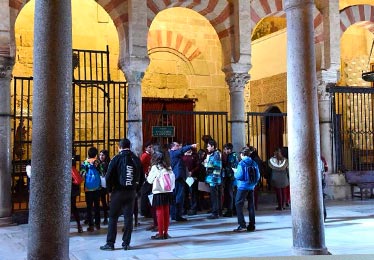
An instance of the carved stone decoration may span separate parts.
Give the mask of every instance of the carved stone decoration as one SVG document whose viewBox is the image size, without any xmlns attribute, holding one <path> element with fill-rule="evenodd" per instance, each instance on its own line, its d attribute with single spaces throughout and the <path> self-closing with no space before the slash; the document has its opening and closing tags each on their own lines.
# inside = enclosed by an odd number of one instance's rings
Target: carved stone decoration
<svg viewBox="0 0 374 260">
<path fill-rule="evenodd" d="M 14 58 L 12 57 L 0 57 L 0 78 L 11 78 L 11 74 L 14 63 Z"/>
<path fill-rule="evenodd" d="M 250 75 L 247 73 L 230 73 L 226 75 L 226 81 L 229 86 L 230 92 L 234 92 L 243 91 L 250 78 Z"/>
<path fill-rule="evenodd" d="M 318 85 L 317 86 L 318 100 L 329 100 L 330 98 L 330 93 L 327 92 L 326 89 L 327 84 L 332 83 L 336 83 L 338 79 L 338 70 L 334 67 L 331 68 L 331 69 L 323 71 L 317 72 L 317 81 Z"/>
</svg>

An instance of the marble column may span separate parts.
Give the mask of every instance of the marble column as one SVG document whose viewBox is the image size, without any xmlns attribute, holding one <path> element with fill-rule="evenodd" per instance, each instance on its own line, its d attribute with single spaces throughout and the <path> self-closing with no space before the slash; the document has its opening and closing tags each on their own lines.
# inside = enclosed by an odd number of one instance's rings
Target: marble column
<svg viewBox="0 0 374 260">
<path fill-rule="evenodd" d="M 69 259 L 70 200 L 71 189 L 72 113 L 72 35 L 71 0 L 52 1 L 44 0 L 36 0 L 35 5 L 34 42 L 34 58 L 33 115 L 32 146 L 32 171 L 30 187 L 28 243 L 28 259 Z"/>
<path fill-rule="evenodd" d="M 226 80 L 229 86 L 230 94 L 230 110 L 231 132 L 231 137 L 234 151 L 239 152 L 246 143 L 245 120 L 244 97 L 243 91 L 250 77 L 249 73 L 226 73 Z"/>
<path fill-rule="evenodd" d="M 0 147 L 2 147 L 2 151 L 0 154 L 0 220 L 0 226 L 12 224 L 12 220 L 11 216 L 12 212 L 11 195 L 11 153 L 11 131 L 10 127 L 11 123 L 10 121 L 11 117 L 10 104 L 10 91 L 11 73 L 14 63 L 14 59 L 9 57 L 0 57 Z"/>
<path fill-rule="evenodd" d="M 320 132 L 321 154 L 326 160 L 329 169 L 328 173 L 335 172 L 335 168 L 332 151 L 333 147 L 332 145 L 333 141 L 332 129 L 331 106 L 331 101 L 330 94 L 325 90 L 328 83 L 337 83 L 337 70 L 332 68 L 318 74 L 318 101 Z"/>
<path fill-rule="evenodd" d="M 339 26 L 340 21 L 339 8 L 339 1 L 323 1 L 319 0 L 315 2 L 317 6 L 320 9 L 323 16 L 324 45 L 323 60 L 321 70 L 317 75 L 318 82 L 318 92 L 319 114 L 320 127 L 321 145 L 321 153 L 326 160 L 329 167 L 329 172 L 335 172 L 332 149 L 332 129 L 331 106 L 330 94 L 326 92 L 326 86 L 330 83 L 335 83 L 339 81 L 340 57 L 340 40 L 341 34 L 340 30 L 334 29 Z"/>
<path fill-rule="evenodd" d="M 295 255 L 319 255 L 328 254 L 325 244 L 325 238 L 323 220 L 321 179 L 319 170 L 320 150 L 320 144 L 317 95 L 316 68 L 314 45 L 313 20 L 313 0 L 285 0 L 285 7 L 287 22 L 287 102 L 288 124 L 289 164 L 291 195 L 291 209 L 293 228 L 293 247 Z"/>
<path fill-rule="evenodd" d="M 127 84 L 128 82 L 127 112 L 128 116 L 127 123 L 128 121 L 127 137 L 131 142 L 131 148 L 133 152 L 140 156 L 142 152 L 143 145 L 142 118 L 142 97 L 141 82 L 144 76 L 144 72 L 134 71 L 128 71 L 126 74 Z"/>
</svg>

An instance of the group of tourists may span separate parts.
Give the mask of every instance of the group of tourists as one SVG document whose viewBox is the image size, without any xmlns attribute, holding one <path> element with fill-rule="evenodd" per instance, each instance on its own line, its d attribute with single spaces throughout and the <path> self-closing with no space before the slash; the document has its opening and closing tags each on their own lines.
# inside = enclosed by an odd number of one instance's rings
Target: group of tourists
<svg viewBox="0 0 374 260">
<path fill-rule="evenodd" d="M 192 144 L 182 145 L 177 142 L 173 142 L 166 148 L 158 144 L 146 143 L 140 158 L 130 150 L 131 142 L 126 138 L 119 141 L 119 153 L 110 159 L 107 150 L 99 151 L 94 146 L 88 149 L 88 157 L 82 164 L 80 168 L 80 175 L 84 181 L 84 188 L 87 206 L 87 216 L 88 232 L 100 229 L 100 224 L 108 224 L 108 230 L 106 244 L 100 247 L 101 250 L 114 250 L 115 239 L 117 234 L 117 224 L 120 216 L 124 214 L 124 224 L 122 240 L 122 246 L 125 251 L 130 249 L 131 236 L 133 229 L 138 223 L 137 219 L 133 222 L 133 217 L 138 215 L 137 208 L 138 204 L 137 197 L 140 196 L 140 214 L 146 217 L 153 218 L 153 223 L 148 229 L 158 232 L 150 238 L 156 240 L 170 239 L 169 230 L 170 219 L 179 222 L 187 221 L 186 215 L 194 215 L 202 209 L 204 198 L 210 197 L 210 210 L 207 219 L 212 220 L 222 217 L 228 217 L 237 216 L 238 227 L 232 231 L 237 232 L 255 232 L 255 211 L 257 204 L 256 187 L 260 180 L 260 168 L 264 165 L 254 146 L 243 147 L 239 154 L 233 151 L 233 146 L 230 142 L 223 146 L 223 153 L 218 149 L 216 141 L 211 138 L 206 141 L 204 148 L 197 151 L 198 144 Z M 288 164 L 286 159 L 275 153 L 269 164 L 273 172 L 272 176 L 278 200 L 278 207 L 283 208 L 285 193 L 282 186 L 288 186 L 288 180 L 282 179 L 281 170 L 287 171 Z M 76 181 L 72 170 L 73 185 L 72 190 L 72 212 L 77 222 L 79 232 L 83 232 L 76 206 L 76 198 L 79 194 L 79 186 Z M 248 222 L 246 222 L 243 211 L 244 205 L 248 200 Z M 100 223 L 100 199 L 103 205 L 104 215 L 104 222 Z M 108 208 L 108 194 L 110 194 L 110 204 Z"/>
</svg>

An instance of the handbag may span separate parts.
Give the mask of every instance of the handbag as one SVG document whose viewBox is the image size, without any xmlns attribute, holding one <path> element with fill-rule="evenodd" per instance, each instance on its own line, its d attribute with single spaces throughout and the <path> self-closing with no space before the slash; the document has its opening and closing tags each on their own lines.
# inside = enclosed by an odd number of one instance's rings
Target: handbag
<svg viewBox="0 0 374 260">
<path fill-rule="evenodd" d="M 83 179 L 78 170 L 74 167 L 73 166 L 71 171 L 72 177 L 72 183 L 75 185 L 80 185 L 83 181 Z"/>
</svg>

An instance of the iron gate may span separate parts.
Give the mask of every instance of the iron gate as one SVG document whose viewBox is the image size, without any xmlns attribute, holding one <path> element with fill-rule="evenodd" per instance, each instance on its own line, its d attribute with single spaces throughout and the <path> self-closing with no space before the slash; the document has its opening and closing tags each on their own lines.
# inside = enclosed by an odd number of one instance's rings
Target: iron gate
<svg viewBox="0 0 374 260">
<path fill-rule="evenodd" d="M 152 137 L 152 141 L 165 145 L 166 145 L 173 141 L 182 142 L 180 143 L 187 144 L 200 143 L 203 148 L 202 137 L 210 135 L 217 142 L 217 146 L 221 147 L 230 140 L 228 120 L 228 112 L 213 112 L 191 111 L 171 111 L 159 110 L 157 111 L 145 111 L 143 121 L 143 137 Z M 168 126 L 174 127 L 174 131 L 173 135 L 155 136 L 151 128 L 157 126 L 161 127 Z"/>
<path fill-rule="evenodd" d="M 126 115 L 126 107 L 127 93 L 126 82 L 118 82 L 112 81 L 110 76 L 109 55 L 109 50 L 107 46 L 106 51 L 84 50 L 73 49 L 73 80 L 72 84 L 73 92 L 73 108 L 72 125 L 73 155 L 76 155 L 77 161 L 77 167 L 86 156 L 89 147 L 94 146 L 99 150 L 104 149 L 109 150 L 109 154 L 113 155 L 117 153 L 117 147 L 118 141 L 126 135 L 127 126 Z M 13 91 L 12 95 L 13 105 L 13 157 L 12 188 L 13 210 L 17 210 L 28 209 L 28 195 L 29 181 L 26 175 L 25 167 L 31 161 L 31 154 L 32 110 L 32 91 L 33 81 L 32 77 L 14 77 Z M 79 200 L 84 202 L 84 192 Z"/>
<path fill-rule="evenodd" d="M 333 126 L 333 140 L 335 165 L 335 169 L 339 172 L 344 172 L 348 170 L 374 170 L 374 145 L 373 147 L 374 128 L 373 124 L 374 118 L 373 112 L 374 106 L 374 89 L 361 87 L 342 87 L 330 84 L 327 89 L 331 94 L 331 115 Z"/>
<path fill-rule="evenodd" d="M 272 157 L 275 149 L 279 147 L 288 147 L 287 132 L 287 113 L 277 113 L 255 112 L 247 112 L 247 144 L 253 146 L 257 149 L 258 153 L 262 160 L 266 161 Z"/>
</svg>

